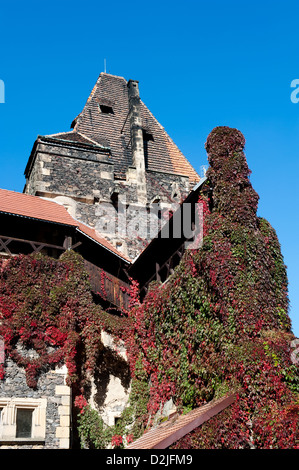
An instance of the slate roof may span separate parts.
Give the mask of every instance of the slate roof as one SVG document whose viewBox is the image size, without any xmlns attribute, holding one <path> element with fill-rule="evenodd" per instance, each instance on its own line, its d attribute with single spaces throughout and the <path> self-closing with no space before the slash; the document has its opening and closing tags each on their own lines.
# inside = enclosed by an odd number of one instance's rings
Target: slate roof
<svg viewBox="0 0 299 470">
<path fill-rule="evenodd" d="M 126 261 L 129 262 L 131 261 L 119 251 L 110 243 L 102 237 L 92 228 L 78 221 L 72 217 L 64 206 L 54 201 L 47 200 L 39 197 L 7 190 L 0 189 L 0 212 L 38 220 L 71 226 L 82 233 L 86 236 Z"/>
<path fill-rule="evenodd" d="M 44 139 L 52 141 L 60 141 L 62 140 L 67 143 L 74 144 L 78 144 L 106 150 L 110 150 L 109 146 L 104 143 L 97 142 L 80 133 L 73 131 L 68 131 L 70 132 L 66 132 L 45 136 L 41 136 L 42 139 Z"/>
<path fill-rule="evenodd" d="M 49 136 L 56 139 L 85 143 L 90 139 L 89 143 L 110 149 L 111 161 L 114 165 L 116 178 L 125 178 L 125 172 L 132 163 L 129 120 L 128 118 L 129 106 L 127 81 L 122 77 L 101 73 L 82 111 L 72 122 L 73 131 Z M 192 184 L 200 180 L 195 170 L 142 101 L 141 102 L 142 127 L 154 137 L 148 143 L 147 169 L 150 170 L 188 176 Z M 101 113 L 100 105 L 111 106 L 114 114 Z"/>
</svg>

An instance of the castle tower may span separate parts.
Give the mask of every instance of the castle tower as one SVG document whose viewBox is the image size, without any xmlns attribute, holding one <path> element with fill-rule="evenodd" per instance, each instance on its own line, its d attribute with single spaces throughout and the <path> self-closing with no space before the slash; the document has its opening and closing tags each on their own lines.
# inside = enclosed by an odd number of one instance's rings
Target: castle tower
<svg viewBox="0 0 299 470">
<path fill-rule="evenodd" d="M 72 216 L 97 230 L 127 256 L 135 258 L 149 241 L 153 234 L 145 231 L 141 225 L 147 223 L 146 218 L 136 220 L 136 214 L 147 214 L 151 205 L 156 204 L 160 210 L 171 210 L 173 204 L 185 197 L 200 178 L 196 172 L 140 98 L 138 81 L 132 80 L 127 81 L 122 77 L 101 73 L 82 111 L 72 122 L 70 131 L 44 136 L 38 136 L 33 146 L 25 171 L 26 182 L 24 190 L 25 193 L 55 200 L 65 206 Z M 125 229 L 125 225 L 130 227 L 129 234 Z"/>
</svg>

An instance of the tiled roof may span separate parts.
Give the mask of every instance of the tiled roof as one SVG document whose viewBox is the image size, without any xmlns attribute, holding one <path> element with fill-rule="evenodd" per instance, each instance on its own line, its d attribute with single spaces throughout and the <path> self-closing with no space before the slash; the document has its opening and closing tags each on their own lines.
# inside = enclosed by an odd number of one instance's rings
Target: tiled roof
<svg viewBox="0 0 299 470">
<path fill-rule="evenodd" d="M 235 394 L 231 394 L 216 400 L 214 400 L 184 415 L 175 416 L 167 421 L 150 430 L 138 439 L 127 446 L 127 449 L 165 449 L 202 424 L 206 421 L 226 408 L 235 401 Z"/>
<path fill-rule="evenodd" d="M 84 234 L 98 243 L 121 258 L 130 263 L 132 261 L 131 260 L 118 250 L 110 243 L 104 238 L 100 236 L 100 234 L 94 229 L 78 221 L 73 220 L 76 224 L 78 230 L 84 233 Z"/>
<path fill-rule="evenodd" d="M 69 139 L 73 134 L 80 134 L 82 138 L 88 138 L 99 144 L 111 148 L 111 159 L 114 164 L 116 176 L 125 177 L 125 172 L 128 166 L 132 165 L 129 119 L 128 118 L 129 106 L 127 82 L 124 78 L 101 73 L 82 111 L 75 120 L 73 131 L 67 133 Z M 148 142 L 148 170 L 154 170 L 188 176 L 191 182 L 197 182 L 199 177 L 195 170 L 174 143 L 142 101 L 141 103 L 142 125 L 152 135 L 154 140 Z M 110 105 L 113 109 L 113 114 L 107 114 L 100 112 L 100 104 Z"/>
<path fill-rule="evenodd" d="M 107 150 L 109 150 L 109 146 L 108 146 L 107 142 L 103 141 L 101 142 L 92 140 L 92 139 L 78 132 L 72 131 L 68 131 L 70 132 L 66 132 L 55 134 L 45 136 L 41 136 L 39 137 L 45 139 L 49 140 L 58 141 L 64 140 L 62 141 L 73 144 L 78 144 L 83 145 L 90 146 Z"/>
<path fill-rule="evenodd" d="M 48 221 L 66 225 L 74 225 L 74 220 L 63 206 L 54 202 L 39 198 L 39 197 L 2 189 L 0 189 L 0 212 L 9 213 L 26 217 Z"/>
<path fill-rule="evenodd" d="M 99 235 L 94 229 L 74 219 L 68 212 L 64 206 L 54 201 L 47 200 L 39 197 L 2 189 L 0 189 L 0 212 L 49 222 L 71 226 L 75 228 L 88 237 L 102 246 L 128 262 L 131 262 L 110 243 Z"/>
</svg>

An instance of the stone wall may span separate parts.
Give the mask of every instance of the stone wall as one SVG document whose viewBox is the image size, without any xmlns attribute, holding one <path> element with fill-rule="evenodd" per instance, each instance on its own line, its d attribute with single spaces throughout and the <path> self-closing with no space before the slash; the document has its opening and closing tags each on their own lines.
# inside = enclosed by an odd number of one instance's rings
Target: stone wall
<svg viewBox="0 0 299 470">
<path fill-rule="evenodd" d="M 34 162 L 30 175 L 26 183 L 25 192 L 29 194 L 35 194 L 39 192 L 60 195 L 64 195 L 80 199 L 80 198 L 93 199 L 94 195 L 93 190 L 100 186 L 103 194 L 106 194 L 107 188 L 113 176 L 113 166 L 109 161 L 108 155 L 98 152 L 68 147 L 58 146 L 54 144 L 39 143 L 36 150 Z M 102 181 L 107 182 L 107 185 L 102 185 Z"/>
<path fill-rule="evenodd" d="M 115 342 L 112 336 L 103 331 L 102 334 L 102 340 L 104 347 L 100 353 L 97 364 L 94 376 L 91 382 L 91 387 L 89 403 L 92 407 L 98 411 L 104 422 L 108 426 L 114 426 L 116 418 L 120 417 L 122 413 L 128 404 L 129 396 L 131 389 L 131 378 L 130 369 L 128 364 L 126 351 L 121 341 Z"/>
<path fill-rule="evenodd" d="M 51 198 L 64 205 L 74 218 L 94 228 L 115 246 L 125 255 L 133 259 L 140 253 L 153 237 L 153 232 L 149 222 L 149 211 L 153 204 L 159 204 L 161 210 L 173 210 L 176 204 L 185 198 L 191 189 L 188 177 L 179 175 L 150 170 L 146 170 L 146 202 L 138 202 L 137 191 L 137 169 L 131 166 L 127 168 L 126 180 L 114 179 L 114 166 L 109 160 L 109 154 L 83 149 L 59 146 L 52 143 L 38 143 L 33 167 L 25 188 L 25 193 Z M 124 231 L 118 229 L 118 225 L 119 203 L 126 209 L 126 222 L 129 230 Z M 149 230 L 144 230 L 145 225 Z"/>
<path fill-rule="evenodd" d="M 0 407 L 1 411 L 0 430 L 0 448 L 31 449 L 45 448 L 48 449 L 70 448 L 70 440 L 71 392 L 69 387 L 65 385 L 66 372 L 65 368 L 55 370 L 44 373 L 39 377 L 37 390 L 27 387 L 24 369 L 20 368 L 11 360 L 7 359 L 5 365 L 5 374 L 4 379 L 0 381 Z M 29 408 L 34 410 L 32 432 L 32 438 L 16 438 L 16 412 L 18 408 Z"/>
</svg>

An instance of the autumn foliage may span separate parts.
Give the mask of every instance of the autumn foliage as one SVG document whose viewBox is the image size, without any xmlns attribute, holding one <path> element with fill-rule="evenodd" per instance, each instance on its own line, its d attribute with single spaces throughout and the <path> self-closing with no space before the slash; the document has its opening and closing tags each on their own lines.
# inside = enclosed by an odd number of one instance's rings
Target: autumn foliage
<svg viewBox="0 0 299 470">
<path fill-rule="evenodd" d="M 122 323 L 120 316 L 115 319 L 93 303 L 88 280 L 81 258 L 73 253 L 66 253 L 58 262 L 44 257 L 21 256 L 11 259 L 2 269 L 0 276 L 0 335 L 5 339 L 6 353 L 26 370 L 28 386 L 36 387 L 39 372 L 64 361 L 69 369 L 69 383 L 81 386 L 76 402 L 81 412 L 81 424 L 85 438 L 99 446 L 103 445 L 103 424 L 88 406 L 84 394 L 84 384 L 93 370 L 101 344 L 100 334 L 103 328 L 125 341 L 132 375 L 132 383 L 129 407 L 125 410 L 113 435 L 108 433 L 114 447 L 122 446 L 122 436 L 130 431 L 135 438 L 153 423 L 165 402 L 172 398 L 179 412 L 185 412 L 230 392 L 236 392 L 238 398 L 231 406 L 176 443 L 173 448 L 297 448 L 299 441 L 299 386 L 298 367 L 291 359 L 291 342 L 294 338 L 288 313 L 289 307 L 287 273 L 276 232 L 266 220 L 257 216 L 258 197 L 250 182 L 250 173 L 244 153 L 245 138 L 238 130 L 219 126 L 209 134 L 206 145 L 210 166 L 207 174 L 209 191 L 202 191 L 199 196 L 204 215 L 204 234 L 202 246 L 197 250 L 188 250 L 172 276 L 162 285 L 153 281 L 143 302 L 139 301 L 137 284 L 133 280 L 127 321 Z M 36 353 L 26 356 L 20 345 Z"/>
<path fill-rule="evenodd" d="M 20 256 L 12 258 L 7 262 L 3 263 L 0 275 L 0 334 L 4 341 L 6 354 L 25 370 L 28 387 L 36 388 L 39 374 L 43 371 L 61 364 L 67 364 L 69 385 L 76 384 L 84 384 L 89 373 L 93 371 L 98 354 L 101 348 L 101 330 L 111 328 L 119 335 L 122 327 L 121 320 L 108 322 L 109 315 L 93 302 L 88 275 L 84 268 L 83 258 L 73 252 L 66 252 L 58 261 L 41 255 Z M 2 369 L 2 377 L 6 373 Z"/>
<path fill-rule="evenodd" d="M 239 131 L 225 127 L 213 129 L 208 137 L 206 146 L 210 165 L 207 175 L 211 192 L 201 194 L 199 200 L 204 206 L 204 237 L 201 249 L 187 252 L 175 273 L 164 285 L 153 284 L 144 301 L 130 314 L 133 327 L 129 348 L 132 364 L 139 357 L 149 381 L 147 414 L 142 418 L 145 424 L 169 398 L 173 398 L 179 410 L 188 410 L 231 391 L 237 391 L 237 400 L 231 407 L 177 443 L 175 448 L 275 448 L 297 447 L 298 443 L 299 380 L 297 367 L 290 359 L 290 344 L 293 337 L 288 311 L 287 275 L 276 233 L 269 223 L 256 215 L 258 198 L 249 180 L 250 173 L 244 153 L 245 139 Z"/>
</svg>

